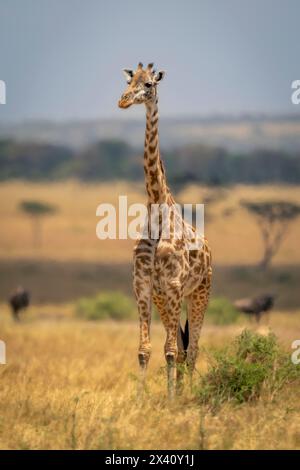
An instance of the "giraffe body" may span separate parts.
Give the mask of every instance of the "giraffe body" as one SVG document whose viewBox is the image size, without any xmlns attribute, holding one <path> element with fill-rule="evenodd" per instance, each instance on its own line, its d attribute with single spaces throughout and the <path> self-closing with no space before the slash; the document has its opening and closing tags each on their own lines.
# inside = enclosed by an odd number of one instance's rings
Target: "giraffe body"
<svg viewBox="0 0 300 470">
<path fill-rule="evenodd" d="M 165 353 L 168 375 L 168 389 L 170 398 L 174 395 L 176 379 L 176 365 L 187 364 L 191 378 L 195 367 L 202 324 L 209 297 L 211 282 L 211 253 L 206 239 L 200 239 L 194 228 L 188 225 L 176 211 L 168 213 L 170 232 L 167 238 L 163 236 L 162 224 L 163 210 L 159 211 L 158 236 L 138 240 L 135 245 L 133 260 L 133 285 L 138 307 L 140 322 L 140 341 L 138 355 L 140 366 L 142 383 L 144 382 L 151 351 L 150 330 L 152 303 L 156 305 L 166 332 Z M 148 197 L 148 214 L 151 219 L 151 208 L 153 204 L 172 208 L 175 202 L 166 182 L 165 172 L 160 156 L 158 138 L 158 111 L 157 84 L 164 77 L 164 72 L 153 72 L 151 63 L 145 70 L 140 62 L 135 72 L 127 69 L 124 71 L 128 81 L 128 88 L 119 101 L 120 108 L 127 108 L 133 104 L 145 103 L 146 109 L 146 123 L 144 157 L 144 168 L 146 189 Z M 180 327 L 181 306 L 185 298 L 187 303 L 187 317 L 189 328 L 189 342 L 186 350 Z M 192 233 L 192 240 L 188 240 L 185 229 L 180 239 L 176 237 L 176 227 L 178 222 Z M 182 386 L 182 367 L 177 366 L 177 385 L 179 391 Z M 199 243 L 192 249 L 188 242 Z"/>
</svg>

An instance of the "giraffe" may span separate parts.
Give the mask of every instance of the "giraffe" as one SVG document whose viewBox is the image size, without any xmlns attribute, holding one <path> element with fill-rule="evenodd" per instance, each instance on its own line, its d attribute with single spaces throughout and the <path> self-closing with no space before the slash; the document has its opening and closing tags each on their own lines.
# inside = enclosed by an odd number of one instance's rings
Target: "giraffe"
<svg viewBox="0 0 300 470">
<path fill-rule="evenodd" d="M 142 238 L 136 241 L 133 256 L 133 286 L 139 314 L 140 330 L 138 357 L 140 372 L 140 385 L 142 390 L 145 384 L 146 372 L 151 352 L 150 331 L 152 301 L 156 306 L 166 331 L 166 338 L 164 350 L 167 367 L 168 397 L 173 398 L 176 392 L 180 393 L 182 389 L 183 371 L 186 364 L 191 384 L 198 351 L 198 344 L 205 312 L 209 298 L 212 272 L 211 263 L 211 251 L 205 238 L 191 249 L 187 242 L 185 229 L 181 238 L 174 237 L 174 223 L 180 219 L 184 227 L 189 229 L 192 234 L 191 243 L 199 242 L 199 237 L 194 228 L 186 223 L 180 214 L 171 210 L 168 216 L 171 230 L 167 238 L 162 237 L 162 213 L 159 214 L 159 226 L 158 237 Z M 158 99 L 157 88 L 159 83 L 163 78 L 166 72 L 153 70 L 153 62 L 145 68 L 141 62 L 135 71 L 128 69 L 123 69 L 128 85 L 117 104 L 124 110 L 134 104 L 144 104 L 146 109 L 146 124 L 144 148 L 144 169 L 148 214 L 151 218 L 151 207 L 154 205 L 174 207 L 175 201 L 167 184 L 164 166 L 160 157 L 158 133 Z M 184 331 L 181 327 L 180 320 L 182 301 L 186 299 L 187 311 L 187 318 Z"/>
</svg>

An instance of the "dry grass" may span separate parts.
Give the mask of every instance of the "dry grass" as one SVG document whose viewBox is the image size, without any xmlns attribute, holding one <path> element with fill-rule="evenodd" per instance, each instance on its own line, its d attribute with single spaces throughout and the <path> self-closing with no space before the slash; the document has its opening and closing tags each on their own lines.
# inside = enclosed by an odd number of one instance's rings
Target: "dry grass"
<svg viewBox="0 0 300 470">
<path fill-rule="evenodd" d="M 5 306 L 1 306 L 1 339 L 5 340 L 7 347 L 7 365 L 0 366 L 0 449 L 7 449 L 284 449 L 300 449 L 300 418 L 299 391 L 292 387 L 284 389 L 273 402 L 267 394 L 256 403 L 237 406 L 225 404 L 215 416 L 199 406 L 194 396 L 187 391 L 171 405 L 166 401 L 163 351 L 164 333 L 160 323 L 154 323 L 152 329 L 153 352 L 150 364 L 147 396 L 144 401 L 137 400 L 136 389 L 138 323 L 96 323 L 82 322 L 72 319 L 72 305 L 32 307 L 22 324 L 16 325 L 12 323 Z M 205 324 L 201 341 L 202 352 L 198 364 L 198 370 L 203 373 L 207 366 L 207 353 L 226 344 L 241 331 L 244 325 L 220 327 Z M 278 335 L 283 346 L 289 350 L 291 342 L 299 332 L 299 314 L 273 313 L 270 320 L 270 326 Z"/>
<path fill-rule="evenodd" d="M 136 185 L 123 182 L 86 185 L 75 181 L 56 183 L 7 182 L 0 185 L 0 213 L 2 229 L 0 233 L 0 258 L 39 258 L 61 260 L 75 260 L 96 261 L 117 263 L 131 261 L 133 241 L 129 240 L 115 240 L 99 241 L 95 233 L 97 221 L 96 208 L 100 203 L 107 202 L 116 204 L 119 195 L 127 195 L 129 203 L 138 202 L 145 202 L 144 184 Z M 262 250 L 259 232 L 252 218 L 238 206 L 240 199 L 262 199 L 275 198 L 300 202 L 300 191 L 299 187 L 269 186 L 236 186 L 236 187 L 225 190 L 220 201 L 213 205 L 210 210 L 213 216 L 212 221 L 206 225 L 206 232 L 213 250 L 215 264 L 255 264 L 260 258 Z M 18 211 L 19 202 L 25 199 L 35 199 L 51 203 L 58 207 L 59 212 L 44 221 L 44 244 L 39 250 L 32 247 L 32 227 L 29 219 Z M 300 252 L 297 247 L 300 236 L 300 223 L 295 222 L 284 244 L 274 260 L 275 264 L 300 264 Z M 208 189 L 191 186 L 179 198 L 189 203 L 201 203 Z M 233 210 L 230 216 L 225 217 L 224 212 Z"/>
<path fill-rule="evenodd" d="M 147 396 L 145 400 L 137 400 L 136 389 L 138 323 L 82 322 L 73 318 L 73 304 L 32 306 L 21 324 L 12 323 L 6 306 L 0 304 L 0 339 L 5 341 L 7 346 L 7 365 L 0 365 L 0 449 L 246 449 L 300 449 L 299 391 L 292 387 L 286 388 L 273 400 L 266 394 L 255 403 L 236 406 L 225 404 L 215 415 L 200 407 L 194 395 L 187 391 L 171 405 L 167 402 L 164 367 L 163 346 L 165 334 L 160 323 L 154 323 L 152 329 L 153 352 L 150 364 Z M 0 259 L 8 259 L 15 271 L 22 257 L 37 263 L 16 274 L 6 285 L 8 272 L 3 270 L 3 296 L 7 296 L 10 288 L 20 281 L 32 290 L 34 301 L 46 302 L 49 298 L 74 300 L 82 291 L 90 294 L 92 279 L 97 289 L 101 289 L 101 267 L 88 270 L 85 262 L 126 263 L 132 258 L 132 241 L 99 241 L 96 237 L 96 208 L 100 202 L 116 203 L 118 195 L 128 195 L 129 203 L 145 201 L 144 186 L 125 183 L 86 185 L 73 181 L 58 183 L 39 184 L 20 182 L 9 182 L 0 184 Z M 215 264 L 252 264 L 257 262 L 261 254 L 260 238 L 255 224 L 247 213 L 238 208 L 239 199 L 255 199 L 278 198 L 300 202 L 300 188 L 266 186 L 262 187 L 238 186 L 224 192 L 221 200 L 211 207 L 212 218 L 206 229 L 213 251 Z M 31 221 L 17 210 L 20 200 L 35 199 L 56 205 L 60 211 L 44 221 L 44 244 L 38 251 L 32 247 Z M 198 362 L 198 371 L 206 372 L 209 352 L 223 347 L 248 324 L 246 320 L 234 326 L 218 327 L 205 323 L 201 343 L 202 352 Z M 290 314 L 283 312 L 271 314 L 270 325 L 288 351 L 293 339 L 299 339 L 299 313 Z M 300 226 L 297 221 L 275 259 L 275 264 L 293 264 L 295 270 L 300 262 L 299 242 Z M 201 202 L 207 190 L 191 186 L 179 197 L 187 202 Z M 48 259 L 62 262 L 69 261 L 67 268 L 73 272 L 64 284 L 63 262 L 46 277 L 44 266 Z M 112 276 L 120 289 L 120 279 L 112 272 L 105 270 L 105 277 Z M 235 276 L 234 287 L 242 294 L 240 280 Z M 29 278 L 38 267 L 37 273 L 30 285 Z M 232 209 L 232 213 L 225 218 L 224 212 Z M 77 259 L 81 269 L 72 265 Z M 51 297 L 52 290 L 60 295 Z M 40 292 L 43 282 L 47 288 Z M 255 286 L 259 283 L 255 277 Z"/>
</svg>

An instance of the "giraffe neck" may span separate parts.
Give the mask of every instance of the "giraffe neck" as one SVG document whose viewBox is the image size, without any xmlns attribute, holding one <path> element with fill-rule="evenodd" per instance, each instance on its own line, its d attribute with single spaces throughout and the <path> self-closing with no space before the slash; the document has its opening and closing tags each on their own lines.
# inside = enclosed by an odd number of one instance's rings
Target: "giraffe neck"
<svg viewBox="0 0 300 470">
<path fill-rule="evenodd" d="M 158 133 L 158 101 L 156 96 L 154 101 L 146 104 L 146 126 L 145 137 L 144 160 L 144 168 L 146 189 L 148 197 L 148 204 L 160 204 L 168 202 L 170 197 L 170 193 L 166 183 L 165 171 L 160 157 Z"/>
</svg>

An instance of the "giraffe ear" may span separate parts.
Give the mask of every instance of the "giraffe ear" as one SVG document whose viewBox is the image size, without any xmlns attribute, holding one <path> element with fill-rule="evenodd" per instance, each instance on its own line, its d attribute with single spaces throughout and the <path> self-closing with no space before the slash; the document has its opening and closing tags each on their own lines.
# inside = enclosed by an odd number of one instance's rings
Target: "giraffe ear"
<svg viewBox="0 0 300 470">
<path fill-rule="evenodd" d="M 165 75 L 165 71 L 158 71 L 160 72 L 156 72 L 154 76 L 154 79 L 156 83 L 160 82 L 164 77 Z"/>
<path fill-rule="evenodd" d="M 133 70 L 127 69 L 123 69 L 123 72 L 127 81 L 127 83 L 130 83 L 132 79 L 134 74 Z"/>
</svg>

